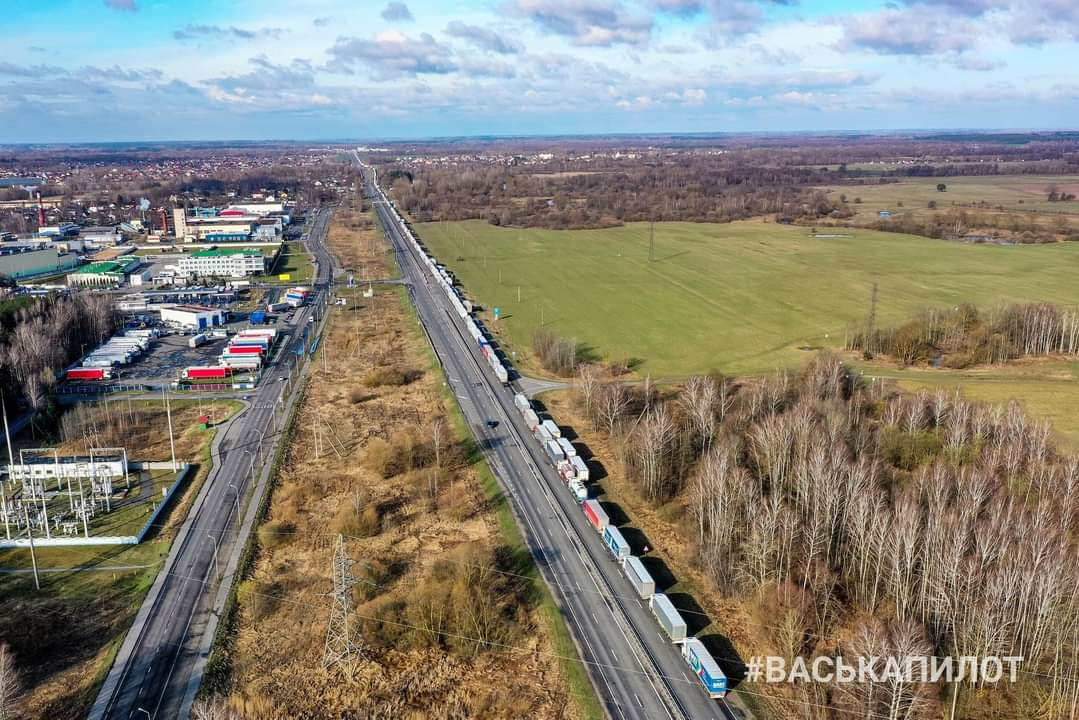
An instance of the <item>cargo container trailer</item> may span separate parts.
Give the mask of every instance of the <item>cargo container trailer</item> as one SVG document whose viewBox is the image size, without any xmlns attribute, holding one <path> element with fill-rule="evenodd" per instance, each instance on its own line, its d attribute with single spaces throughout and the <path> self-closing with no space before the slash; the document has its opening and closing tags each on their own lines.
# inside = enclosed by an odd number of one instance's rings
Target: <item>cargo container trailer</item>
<svg viewBox="0 0 1079 720">
<path fill-rule="evenodd" d="M 199 347 L 204 344 L 209 339 L 205 333 L 200 333 L 189 338 L 188 344 L 190 348 L 195 348 Z"/>
<path fill-rule="evenodd" d="M 547 419 L 542 422 L 542 426 L 547 429 L 550 434 L 552 438 L 561 438 L 561 432 L 558 426 L 552 419 Z"/>
<path fill-rule="evenodd" d="M 562 479 L 568 482 L 577 479 L 572 464 L 567 460 L 563 460 L 557 463 L 556 467 L 559 474 Z"/>
<path fill-rule="evenodd" d="M 605 543 L 615 559 L 621 562 L 630 556 L 631 548 L 617 527 L 608 525 L 604 530 L 603 537 Z"/>
<path fill-rule="evenodd" d="M 231 344 L 228 349 L 228 353 L 233 355 L 246 354 L 256 354 L 261 355 L 265 353 L 265 348 L 260 345 L 239 345 Z"/>
<path fill-rule="evenodd" d="M 117 360 L 96 358 L 92 359 L 88 358 L 81 362 L 82 367 L 89 368 L 110 368 L 117 364 Z"/>
<path fill-rule="evenodd" d="M 534 429 L 533 434 L 534 438 L 542 445 L 545 446 L 549 441 L 553 440 L 548 431 L 541 424 Z"/>
<path fill-rule="evenodd" d="M 73 380 L 90 381 L 103 380 L 111 378 L 111 371 L 107 368 L 102 367 L 98 368 L 72 368 L 65 371 L 65 378 L 68 380 Z"/>
<path fill-rule="evenodd" d="M 564 437 L 558 437 L 557 441 L 567 459 L 571 459 L 577 455 L 576 449 L 568 439 Z"/>
<path fill-rule="evenodd" d="M 236 370 L 243 370 L 256 371 L 260 369 L 261 363 L 257 361 L 250 361 L 238 358 L 222 358 L 220 361 L 222 365 L 225 365 Z"/>
<path fill-rule="evenodd" d="M 685 642 L 687 629 L 686 623 L 665 594 L 655 593 L 650 598 L 649 605 L 658 622 L 674 643 Z"/>
<path fill-rule="evenodd" d="M 264 336 L 274 338 L 277 334 L 276 328 L 248 328 L 241 331 L 236 335 L 240 337 L 257 336 Z"/>
<path fill-rule="evenodd" d="M 494 371 L 496 376 L 500 383 L 506 384 L 509 380 L 509 376 L 508 371 L 502 364 L 499 364 L 494 367 Z"/>
<path fill-rule="evenodd" d="M 687 663 L 702 682 L 710 698 L 724 698 L 728 689 L 727 678 L 707 649 L 698 638 L 688 638 L 682 647 L 682 654 Z"/>
<path fill-rule="evenodd" d="M 514 405 L 521 413 L 531 408 L 531 404 L 527 397 L 524 393 L 516 393 L 514 397 Z"/>
<path fill-rule="evenodd" d="M 230 346 L 251 346 L 260 347 L 267 350 L 271 344 L 270 338 L 263 336 L 236 336 L 230 342 Z"/>
<path fill-rule="evenodd" d="M 523 412 L 522 415 L 527 426 L 530 431 L 535 432 L 536 428 L 540 426 L 540 420 L 534 410 L 529 409 Z"/>
<path fill-rule="evenodd" d="M 589 479 L 589 470 L 587 465 L 580 456 L 575 456 L 570 458 L 569 457 L 569 462 L 573 465 L 577 479 L 583 482 L 587 482 Z"/>
<path fill-rule="evenodd" d="M 586 501 L 582 504 L 582 508 L 589 521 L 598 532 L 602 533 L 605 528 L 609 525 L 609 517 L 597 500 L 592 499 Z"/>
<path fill-rule="evenodd" d="M 184 370 L 183 376 L 188 379 L 223 379 L 231 376 L 233 372 L 232 367 L 220 366 L 203 366 L 199 367 L 189 367 Z"/>
<path fill-rule="evenodd" d="M 556 464 L 565 460 L 564 455 L 557 441 L 553 440 L 546 441 L 544 448 L 549 459 Z"/>
<path fill-rule="evenodd" d="M 280 312 L 286 310 L 289 306 L 287 302 L 278 302 L 274 303 L 268 304 L 267 309 L 270 312 Z"/>
<path fill-rule="evenodd" d="M 624 573 L 631 584 L 641 599 L 648 600 L 655 592 L 655 583 L 652 577 L 648 572 L 639 558 L 631 555 L 625 559 L 623 566 Z"/>
</svg>

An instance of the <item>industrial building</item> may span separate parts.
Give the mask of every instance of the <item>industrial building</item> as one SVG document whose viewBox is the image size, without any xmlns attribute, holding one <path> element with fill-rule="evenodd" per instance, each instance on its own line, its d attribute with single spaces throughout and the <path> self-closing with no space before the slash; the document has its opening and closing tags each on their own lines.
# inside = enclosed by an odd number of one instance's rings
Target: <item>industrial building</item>
<svg viewBox="0 0 1079 720">
<path fill-rule="evenodd" d="M 119 448 L 100 448 L 101 454 L 90 456 L 59 456 L 46 451 L 20 450 L 18 463 L 6 464 L 2 466 L 10 480 L 17 481 L 48 479 L 113 479 L 125 477 L 129 470 L 126 450 Z"/>
<path fill-rule="evenodd" d="M 67 275 L 68 285 L 73 286 L 108 287 L 122 285 L 130 274 L 140 265 L 141 261 L 137 257 L 129 256 L 124 256 L 110 260 L 95 262 Z"/>
<path fill-rule="evenodd" d="M 99 246 L 110 246 L 115 245 L 123 241 L 123 237 L 118 226 L 90 226 L 88 227 L 82 227 L 79 231 L 79 237 L 84 241 Z"/>
<path fill-rule="evenodd" d="M 272 240 L 281 235 L 290 218 L 284 204 L 279 202 L 236 203 L 219 211 L 215 208 L 195 208 L 190 212 L 183 208 L 174 208 L 173 213 L 174 237 L 190 242 L 242 242 L 251 240 L 255 236 L 261 240 Z"/>
<path fill-rule="evenodd" d="M 70 253 L 61 253 L 54 247 L 38 245 L 23 245 L 0 248 L 0 275 L 16 280 L 59 273 L 78 267 L 81 261 L 77 255 Z"/>
<path fill-rule="evenodd" d="M 162 322 L 168 325 L 181 328 L 200 331 L 211 327 L 226 324 L 226 312 L 222 310 L 208 307 L 189 305 L 177 305 L 160 309 Z"/>
<path fill-rule="evenodd" d="M 194 252 L 180 259 L 178 265 L 180 272 L 199 277 L 243 277 L 262 274 L 266 271 L 267 258 L 260 250 L 253 248 L 217 248 Z"/>
</svg>

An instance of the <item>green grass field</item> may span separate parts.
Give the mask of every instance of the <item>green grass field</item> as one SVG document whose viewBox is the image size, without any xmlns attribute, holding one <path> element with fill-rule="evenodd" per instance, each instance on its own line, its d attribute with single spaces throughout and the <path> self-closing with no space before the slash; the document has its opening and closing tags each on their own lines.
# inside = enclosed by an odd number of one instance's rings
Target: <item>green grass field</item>
<svg viewBox="0 0 1079 720">
<path fill-rule="evenodd" d="M 856 210 L 855 222 L 868 222 L 876 219 L 880 210 L 889 210 L 894 213 L 909 211 L 918 216 L 947 211 L 954 204 L 970 207 L 983 202 L 991 206 L 985 210 L 990 211 L 999 206 L 1012 213 L 1035 213 L 1053 216 L 1059 214 L 1079 215 L 1079 201 L 1048 203 L 1048 189 L 1050 185 L 1079 196 L 1079 178 L 1072 176 L 1053 177 L 1047 176 L 988 176 L 980 177 L 917 178 L 881 185 L 851 186 L 832 186 L 827 188 L 832 196 L 846 195 L 852 209 Z M 946 192 L 937 192 L 936 187 L 939 182 L 947 186 Z M 929 201 L 937 202 L 936 211 L 927 208 Z M 854 198 L 861 198 L 861 204 L 853 204 Z"/>
<path fill-rule="evenodd" d="M 310 255 L 304 249 L 301 242 L 287 242 L 272 270 L 271 275 L 290 274 L 290 282 L 313 280 L 314 270 Z"/>
<path fill-rule="evenodd" d="M 486 307 L 485 316 L 497 305 L 503 315 L 495 329 L 526 364 L 531 334 L 541 324 L 559 335 L 576 338 L 603 359 L 638 358 L 638 372 L 666 378 L 714 369 L 730 373 L 757 373 L 804 363 L 813 348 L 842 346 L 849 323 L 866 317 L 874 283 L 879 287 L 878 319 L 881 325 L 902 321 L 922 308 L 972 302 L 986 308 L 1003 302 L 1044 300 L 1067 304 L 1076 303 L 1075 271 L 1079 266 L 1079 245 L 1007 246 L 958 244 L 918 237 L 853 229 L 837 231 L 850 237 L 812 238 L 808 229 L 752 221 L 718 225 L 682 223 L 658 224 L 655 231 L 655 261 L 649 262 L 649 225 L 635 224 L 606 230 L 562 231 L 499 228 L 480 221 L 420 224 L 417 231 L 439 260 L 453 269 L 469 294 Z"/>
</svg>

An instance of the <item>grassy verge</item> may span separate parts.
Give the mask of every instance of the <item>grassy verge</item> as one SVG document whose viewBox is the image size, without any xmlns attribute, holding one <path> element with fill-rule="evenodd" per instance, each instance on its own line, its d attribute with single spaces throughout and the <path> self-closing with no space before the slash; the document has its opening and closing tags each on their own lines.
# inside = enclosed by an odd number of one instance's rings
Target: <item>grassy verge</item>
<svg viewBox="0 0 1079 720">
<path fill-rule="evenodd" d="M 511 509 L 493 472 L 482 456 L 476 453 L 474 466 L 486 499 L 496 513 L 501 535 L 516 556 L 529 558 L 526 574 L 550 632 L 555 652 L 563 669 L 569 692 L 579 717 L 590 720 L 604 718 L 603 712 L 575 645 L 552 593 L 540 575 L 524 540 Z M 447 378 L 434 352 L 421 330 L 416 332 L 428 358 L 429 369 L 443 379 L 440 390 L 450 421 L 459 440 L 471 443 L 474 439 L 458 400 L 449 387 Z M 406 315 L 417 325 L 420 321 L 405 291 L 397 291 Z"/>
<path fill-rule="evenodd" d="M 271 271 L 270 275 L 290 274 L 289 282 L 311 281 L 314 276 L 314 267 L 310 256 L 304 249 L 302 243 L 298 241 L 286 242 Z"/>
</svg>

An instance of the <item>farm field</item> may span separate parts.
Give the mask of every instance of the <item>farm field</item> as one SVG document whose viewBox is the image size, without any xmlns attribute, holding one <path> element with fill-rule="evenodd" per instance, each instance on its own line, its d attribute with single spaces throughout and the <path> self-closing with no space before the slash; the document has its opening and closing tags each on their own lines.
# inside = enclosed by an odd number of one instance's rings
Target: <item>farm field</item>
<svg viewBox="0 0 1079 720">
<path fill-rule="evenodd" d="M 649 226 L 643 222 L 605 230 L 561 231 L 499 228 L 482 221 L 419 224 L 416 231 L 437 257 L 455 272 L 470 296 L 484 306 L 483 315 L 527 372 L 539 372 L 529 358 L 531 333 L 541 326 L 559 335 L 575 338 L 599 359 L 634 359 L 637 373 L 671 378 L 714 369 L 733 374 L 754 374 L 804 363 L 817 347 L 841 347 L 850 324 L 867 316 L 874 283 L 878 284 L 878 324 L 901 322 L 922 308 L 972 302 L 985 308 L 1004 302 L 1051 301 L 1067 305 L 1075 303 L 1074 269 L 1079 261 L 1079 245 L 1007 246 L 958 244 L 914 236 L 857 229 L 835 231 L 844 237 L 813 238 L 807 228 L 751 221 L 717 225 L 674 223 L 655 225 L 655 261 L 649 262 Z M 492 323 L 492 308 L 499 307 L 502 320 Z"/>
<path fill-rule="evenodd" d="M 1007 212 L 1044 214 L 1051 217 L 1061 214 L 1079 215 L 1079 201 L 1049 202 L 1047 198 L 1050 186 L 1056 186 L 1058 190 L 1079 196 L 1079 178 L 1072 176 L 1021 176 L 1006 176 L 921 178 L 902 179 L 899 183 L 831 186 L 827 188 L 831 197 L 846 196 L 851 208 L 856 211 L 853 222 L 869 222 L 877 219 L 879 211 L 886 210 L 896 213 L 908 211 L 920 216 L 946 211 L 955 206 L 981 211 L 977 204 L 986 203 L 985 212 L 991 212 L 1000 206 Z M 945 192 L 937 192 L 937 183 L 944 183 L 947 188 Z M 927 208 L 930 201 L 938 203 L 935 210 Z M 854 198 L 861 198 L 861 203 L 853 203 Z"/>
</svg>

